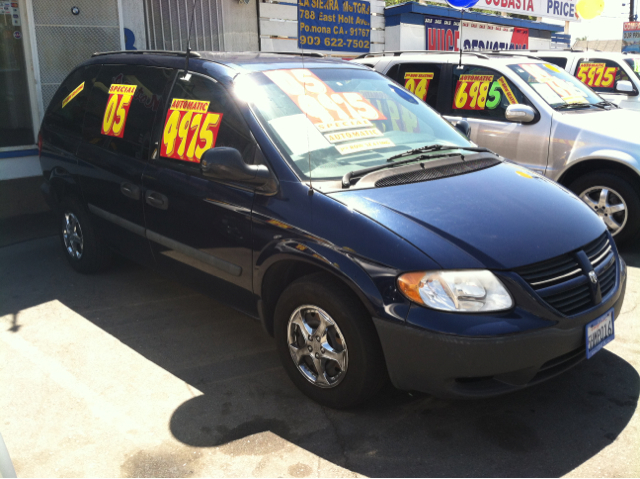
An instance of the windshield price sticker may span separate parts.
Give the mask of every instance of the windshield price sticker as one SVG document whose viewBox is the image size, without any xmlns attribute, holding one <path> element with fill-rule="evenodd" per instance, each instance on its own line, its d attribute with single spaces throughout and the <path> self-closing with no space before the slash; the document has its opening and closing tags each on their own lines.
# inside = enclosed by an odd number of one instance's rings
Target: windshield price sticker
<svg viewBox="0 0 640 479">
<path fill-rule="evenodd" d="M 370 128 L 368 129 L 358 130 L 337 132 L 326 134 L 324 135 L 327 140 L 332 143 L 336 143 L 340 142 L 358 140 L 365 138 L 375 137 L 382 136 L 382 132 L 376 128 Z"/>
<path fill-rule="evenodd" d="M 453 109 L 474 110 L 484 110 L 486 103 L 490 85 L 493 80 L 493 75 L 480 75 L 466 74 L 460 76 L 457 85 L 453 105 Z"/>
<path fill-rule="evenodd" d="M 426 99 L 430 83 L 430 82 L 434 77 L 434 72 L 407 72 L 404 76 L 405 82 L 404 87 L 413 93 L 422 100 L 426 102 Z"/>
<path fill-rule="evenodd" d="M 338 150 L 340 154 L 344 155 L 372 149 L 391 147 L 396 146 L 391 140 L 384 138 L 381 139 L 364 141 L 362 142 L 335 146 Z"/>
<path fill-rule="evenodd" d="M 555 77 L 549 74 L 536 64 L 520 64 L 519 66 L 528 73 L 533 76 L 536 81 L 548 86 L 566 103 L 588 103 L 588 100 L 583 96 L 581 92 L 568 82 L 560 78 Z"/>
<path fill-rule="evenodd" d="M 223 114 L 219 113 L 208 112 L 209 102 L 174 98 L 166 117 L 161 146 L 161 156 L 184 161 L 199 163 L 202 155 L 205 151 L 215 146 Z"/>
<path fill-rule="evenodd" d="M 62 109 L 81 92 L 82 92 L 84 88 L 85 82 L 83 82 L 70 93 L 62 102 Z"/>
<path fill-rule="evenodd" d="M 371 136 L 371 133 L 356 133 L 359 129 L 372 126 L 371 121 L 376 120 L 386 120 L 387 118 L 366 99 L 362 94 L 354 92 L 335 92 L 312 72 L 306 69 L 295 69 L 291 70 L 278 70 L 264 72 L 298 107 L 318 130 L 324 133 L 337 130 L 349 130 L 354 139 Z M 369 148 L 379 148 L 372 141 L 357 144 L 361 147 L 366 149 L 366 145 L 373 145 Z M 344 135 L 333 135 L 334 141 L 344 141 L 338 138 L 348 138 Z M 357 148 L 350 152 L 362 151 Z"/>
<path fill-rule="evenodd" d="M 577 74 L 578 79 L 590 87 L 613 88 L 618 68 L 616 67 L 606 67 L 606 63 L 582 63 L 579 67 Z"/>
<path fill-rule="evenodd" d="M 111 84 L 109 91 L 109 95 L 103 118 L 101 129 L 101 134 L 121 138 L 123 137 L 130 105 L 137 86 L 135 85 Z"/>
</svg>

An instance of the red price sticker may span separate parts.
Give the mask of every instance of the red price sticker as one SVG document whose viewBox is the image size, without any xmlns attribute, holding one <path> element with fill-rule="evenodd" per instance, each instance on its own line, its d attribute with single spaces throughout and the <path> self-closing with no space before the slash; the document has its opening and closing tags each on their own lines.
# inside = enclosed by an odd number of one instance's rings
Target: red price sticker
<svg viewBox="0 0 640 479">
<path fill-rule="evenodd" d="M 434 77 L 434 72 L 407 72 L 404 76 L 405 83 L 404 87 L 420 98 L 421 100 L 426 101 L 426 99 L 430 83 L 430 82 Z"/>
<path fill-rule="evenodd" d="M 264 72 L 300 109 L 319 130 L 326 131 L 340 128 L 336 125 L 346 121 L 383 120 L 387 118 L 359 93 L 353 92 L 335 92 L 331 88 L 308 69 L 293 69 L 291 70 L 277 70 Z"/>
<path fill-rule="evenodd" d="M 493 80 L 493 75 L 472 75 L 467 74 L 459 76 L 454 97 L 453 108 L 467 110 L 484 110 L 490 85 Z"/>
<path fill-rule="evenodd" d="M 174 98 L 166 117 L 161 146 L 161 156 L 184 161 L 199 163 L 202 155 L 205 151 L 215 146 L 223 114 L 208 112 L 210 102 Z"/>
<path fill-rule="evenodd" d="M 576 76 L 585 84 L 590 87 L 613 88 L 618 68 L 616 67 L 609 67 L 607 68 L 605 63 L 582 63 L 579 68 Z"/>
<path fill-rule="evenodd" d="M 133 85 L 111 84 L 109 91 L 109 95 L 102 122 L 101 133 L 105 135 L 122 138 L 124 134 L 126 122 L 130 105 L 137 86 Z"/>
</svg>

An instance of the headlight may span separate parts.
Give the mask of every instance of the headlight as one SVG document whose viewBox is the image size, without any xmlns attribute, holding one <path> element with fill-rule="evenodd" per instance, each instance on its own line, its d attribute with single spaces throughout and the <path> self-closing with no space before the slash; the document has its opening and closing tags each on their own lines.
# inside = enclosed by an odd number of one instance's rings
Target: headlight
<svg viewBox="0 0 640 479">
<path fill-rule="evenodd" d="M 473 312 L 500 311 L 510 309 L 514 303 L 509 293 L 499 280 L 488 270 L 454 270 L 452 271 L 434 271 L 406 273 L 400 276 L 397 281 L 399 288 L 408 299 L 418 304 L 442 311 Z"/>
</svg>

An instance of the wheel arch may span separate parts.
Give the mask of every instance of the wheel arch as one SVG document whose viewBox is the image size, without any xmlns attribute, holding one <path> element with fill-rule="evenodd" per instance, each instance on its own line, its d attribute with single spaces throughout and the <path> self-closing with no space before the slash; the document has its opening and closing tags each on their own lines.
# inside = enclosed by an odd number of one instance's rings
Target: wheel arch
<svg viewBox="0 0 640 479">
<path fill-rule="evenodd" d="M 67 170 L 57 167 L 52 170 L 48 179 L 51 188 L 53 199 L 58 206 L 66 196 L 71 196 L 75 197 L 79 200 L 82 200 L 81 188 L 71 174 Z"/>
<path fill-rule="evenodd" d="M 327 262 L 326 250 L 320 261 L 316 257 L 303 254 L 294 254 L 280 255 L 271 258 L 260 267 L 263 272 L 258 282 L 259 286 L 256 290 L 260 297 L 258 308 L 261 320 L 266 331 L 273 337 L 274 314 L 277 302 L 284 290 L 293 282 L 299 278 L 316 273 L 325 273 L 338 283 L 348 288 L 358 299 L 370 315 L 374 315 L 383 303 L 382 295 L 366 272 L 353 261 L 345 256 L 332 258 Z M 315 245 L 316 256 L 321 256 L 317 253 L 319 245 Z"/>
<path fill-rule="evenodd" d="M 623 179 L 627 180 L 633 185 L 636 190 L 640 191 L 640 174 L 632 167 L 625 163 L 617 161 L 604 159 L 589 159 L 574 164 L 565 170 L 558 179 L 557 182 L 567 187 L 578 178 L 588 173 L 605 170 L 620 174 Z"/>
</svg>

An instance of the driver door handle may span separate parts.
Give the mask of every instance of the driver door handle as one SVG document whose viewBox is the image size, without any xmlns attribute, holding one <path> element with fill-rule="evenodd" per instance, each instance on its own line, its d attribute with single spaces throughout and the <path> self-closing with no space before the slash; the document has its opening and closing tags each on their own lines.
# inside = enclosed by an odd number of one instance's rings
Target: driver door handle
<svg viewBox="0 0 640 479">
<path fill-rule="evenodd" d="M 154 191 L 148 190 L 145 194 L 145 199 L 146 203 L 153 207 L 167 211 L 169 202 L 166 196 Z"/>
</svg>

